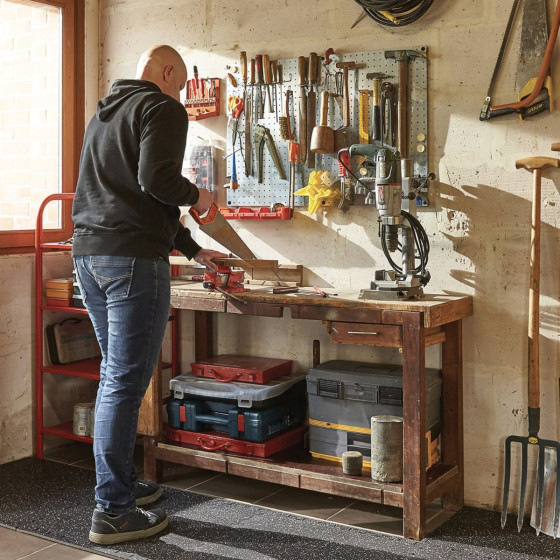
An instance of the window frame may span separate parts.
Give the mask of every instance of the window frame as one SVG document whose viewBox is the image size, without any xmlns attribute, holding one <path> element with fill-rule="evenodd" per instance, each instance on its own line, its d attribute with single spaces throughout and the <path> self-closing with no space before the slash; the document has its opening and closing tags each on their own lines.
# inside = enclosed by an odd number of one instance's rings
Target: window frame
<svg viewBox="0 0 560 560">
<path fill-rule="evenodd" d="M 84 0 L 37 0 L 33 3 L 20 0 L 15 3 L 42 4 L 60 8 L 62 16 L 62 60 L 61 71 L 62 75 L 61 98 L 61 176 L 62 193 L 74 192 L 78 176 L 78 166 L 85 125 L 84 121 L 85 107 L 84 60 L 85 53 L 84 36 L 84 27 L 85 13 Z M 26 253 L 34 251 L 35 239 L 35 229 L 0 231 L 0 254 Z M 61 214 L 61 228 L 45 230 L 44 241 L 58 241 L 72 237 L 73 227 L 71 216 L 71 204 L 63 204 Z M 46 193 L 45 197 L 54 193 Z"/>
</svg>

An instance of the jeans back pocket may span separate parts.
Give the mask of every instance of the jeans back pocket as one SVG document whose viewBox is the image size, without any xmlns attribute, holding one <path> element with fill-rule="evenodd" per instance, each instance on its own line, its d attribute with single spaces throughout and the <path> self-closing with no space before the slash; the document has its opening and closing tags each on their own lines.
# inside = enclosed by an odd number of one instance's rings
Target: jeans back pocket
<svg viewBox="0 0 560 560">
<path fill-rule="evenodd" d="M 132 281 L 135 261 L 135 257 L 109 256 L 91 256 L 90 261 L 91 271 L 98 285 L 105 293 L 108 300 L 116 300 L 128 297 Z"/>
</svg>

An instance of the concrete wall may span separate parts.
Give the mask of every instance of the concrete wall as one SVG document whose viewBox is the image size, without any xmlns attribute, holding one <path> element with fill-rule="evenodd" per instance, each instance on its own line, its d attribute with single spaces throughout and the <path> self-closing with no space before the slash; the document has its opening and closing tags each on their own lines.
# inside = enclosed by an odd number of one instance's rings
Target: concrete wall
<svg viewBox="0 0 560 560">
<path fill-rule="evenodd" d="M 319 2 L 226 0 L 174 0 L 155 4 L 147 0 L 103 1 L 99 2 L 99 95 L 104 95 L 113 78 L 134 76 L 137 55 L 152 44 L 166 42 L 178 48 L 191 71 L 196 63 L 201 73 L 225 77 L 225 66 L 236 61 L 240 50 L 268 53 L 271 58 L 289 58 L 330 47 L 342 53 L 426 44 L 429 48 L 430 166 L 439 179 L 434 206 L 418 213 L 431 241 L 429 292 L 471 294 L 475 297 L 475 316 L 464 322 L 464 385 L 466 498 L 469 505 L 497 507 L 503 472 L 503 441 L 506 434 L 526 434 L 527 304 L 530 233 L 531 177 L 526 171 L 515 171 L 515 159 L 535 155 L 551 155 L 550 142 L 558 141 L 559 113 L 547 114 L 523 123 L 512 117 L 481 124 L 478 118 L 512 2 L 501 0 L 494 2 L 440 0 L 417 24 L 393 32 L 366 20 L 350 31 L 360 7 L 346 0 L 326 0 Z M 303 210 L 287 223 L 239 223 L 235 226 L 258 257 L 305 265 L 307 283 L 359 289 L 368 285 L 375 268 L 386 267 L 377 236 L 376 211 L 371 208 L 353 208 L 346 215 L 334 210 L 310 218 Z M 219 317 L 217 328 L 221 351 L 292 357 L 302 373 L 311 364 L 311 339 L 322 341 L 322 359 L 341 358 L 397 362 L 401 358 L 396 351 L 331 345 L 322 325 L 313 322 L 239 317 Z M 559 324 L 558 203 L 558 172 L 544 172 L 542 203 L 541 394 L 543 437 L 559 440 L 558 417 Z M 189 138 L 205 137 L 224 147 L 226 117 L 221 117 L 192 124 Z M 494 99 L 505 102 L 513 99 L 515 49 L 510 49 Z M 182 313 L 184 367 L 192 360 L 192 315 Z M 2 283 L 30 273 L 30 258 L 18 258 L 16 272 L 10 272 L 13 256 L 3 266 Z M 428 365 L 438 365 L 440 357 L 436 347 L 427 350 Z M 11 291 L 3 289 L 0 304 L 7 308 Z M 9 338 L 6 353 L 16 352 L 18 342 Z M 203 234 L 195 233 L 199 244 L 212 246 Z M 18 308 L 7 315 L 11 321 L 21 312 Z M 220 184 L 225 180 L 225 168 L 220 164 Z M 93 111 L 92 95 L 88 95 L 88 113 Z M 23 400 L 30 411 L 28 386 Z M 19 428 L 10 420 L 8 434 Z M 16 456 L 31 451 L 28 443 Z M 557 52 L 552 71 L 558 73 Z M 0 461 L 6 461 L 2 441 Z M 2 409 L 0 421 L 5 423 L 6 413 Z"/>
<path fill-rule="evenodd" d="M 100 1 L 100 31 L 101 55 L 100 94 L 104 94 L 113 78 L 133 76 L 137 55 L 152 44 L 166 42 L 180 50 L 191 72 L 195 63 L 203 75 L 225 76 L 225 65 L 234 63 L 242 49 L 251 57 L 258 52 L 268 53 L 271 59 L 291 58 L 332 47 L 340 53 L 424 45 L 429 47 L 430 166 L 439 180 L 434 206 L 418 214 L 431 240 L 429 292 L 471 294 L 475 297 L 475 317 L 464 321 L 464 384 L 466 491 L 467 503 L 478 506 L 497 507 L 503 471 L 503 439 L 508 433 L 526 434 L 527 305 L 531 199 L 531 176 L 525 171 L 515 171 L 515 159 L 535 155 L 551 155 L 550 143 L 558 140 L 559 115 L 554 112 L 523 123 L 512 117 L 485 123 L 478 120 L 511 5 L 511 1 L 438 1 L 417 24 L 395 31 L 379 27 L 368 19 L 349 30 L 360 9 L 354 3 L 342 0 L 317 2 L 250 0 L 162 1 Z M 368 285 L 375 268 L 386 267 L 377 236 L 376 211 L 371 208 L 352 208 L 346 215 L 334 210 L 312 217 L 302 210 L 288 223 L 239 223 L 234 225 L 258 257 L 305 265 L 308 283 L 360 289 Z M 336 357 L 398 361 L 397 352 L 331 345 L 322 326 L 308 321 L 220 317 L 217 326 L 221 350 L 292 357 L 303 372 L 311 363 L 311 339 L 321 339 L 323 360 Z M 558 325 L 559 270 L 558 257 L 558 173 L 545 173 L 543 184 L 541 347 L 543 436 L 558 439 Z M 509 49 L 494 99 L 505 102 L 514 99 L 515 49 Z M 224 145 L 226 117 L 191 124 L 191 143 L 196 136 L 212 139 L 219 147 Z M 184 363 L 192 359 L 191 316 L 184 312 Z M 439 364 L 439 351 L 429 348 L 428 363 Z M 196 234 L 199 244 L 211 246 L 203 234 Z M 220 180 L 224 181 L 224 165 L 220 166 Z"/>
</svg>

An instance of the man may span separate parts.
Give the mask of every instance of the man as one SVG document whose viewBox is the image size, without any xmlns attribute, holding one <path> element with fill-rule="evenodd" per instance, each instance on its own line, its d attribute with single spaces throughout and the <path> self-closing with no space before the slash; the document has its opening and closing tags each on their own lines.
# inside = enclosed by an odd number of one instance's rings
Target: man
<svg viewBox="0 0 560 560">
<path fill-rule="evenodd" d="M 95 493 L 96 504 L 89 539 L 97 544 L 109 544 L 150 536 L 164 529 L 169 521 L 163 510 L 146 511 L 137 507 L 155 501 L 162 494 L 158 484 L 137 481 L 133 457 L 140 404 L 156 366 L 168 319 L 170 296 L 169 253 L 173 248 L 211 269 L 217 269 L 212 259 L 226 254 L 200 248 L 180 222 L 179 206 L 190 205 L 203 214 L 211 207 L 212 197 L 208 190 L 200 190 L 181 175 L 188 123 L 186 111 L 179 101 L 180 91 L 186 86 L 187 68 L 178 52 L 166 45 L 158 45 L 143 53 L 138 64 L 136 80 L 115 80 L 108 96 L 98 102 L 96 114 L 87 126 L 80 162 L 80 172 L 73 206 L 74 236 L 72 255 L 84 303 L 91 318 L 102 353 L 99 387 L 96 400 L 94 449 L 97 481 Z"/>
</svg>

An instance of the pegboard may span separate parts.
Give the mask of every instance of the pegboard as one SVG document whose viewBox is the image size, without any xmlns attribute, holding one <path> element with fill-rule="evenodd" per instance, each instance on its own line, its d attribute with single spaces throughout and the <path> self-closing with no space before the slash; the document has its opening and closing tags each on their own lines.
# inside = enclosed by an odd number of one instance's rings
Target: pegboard
<svg viewBox="0 0 560 560">
<path fill-rule="evenodd" d="M 252 130 L 258 123 L 269 129 L 284 170 L 286 180 L 280 179 L 272 159 L 265 145 L 263 161 L 263 183 L 257 181 L 257 156 L 252 134 L 252 150 L 253 176 L 246 176 L 243 154 L 239 150 L 240 142 L 244 144 L 245 109 L 239 121 L 235 156 L 238 185 L 237 189 L 227 189 L 227 206 L 270 206 L 277 203 L 289 206 L 289 184 L 290 166 L 288 158 L 288 141 L 282 140 L 277 118 L 283 114 L 286 90 L 292 90 L 291 119 L 291 129 L 296 131 L 296 140 L 299 141 L 299 116 L 298 97 L 299 93 L 298 58 L 277 60 L 282 67 L 283 83 L 269 85 L 268 90 L 272 93 L 275 88 L 277 112 L 268 112 L 266 102 L 262 117 L 256 122 L 253 111 L 251 122 Z M 409 156 L 413 161 L 413 176 L 421 179 L 428 176 L 428 67 L 427 46 L 406 48 L 425 53 L 426 57 L 409 58 L 408 67 L 408 142 Z M 340 62 L 352 61 L 365 67 L 349 71 L 350 117 L 350 129 L 349 140 L 351 144 L 358 143 L 359 115 L 359 90 L 372 89 L 372 80 L 365 75 L 372 72 L 381 72 L 389 75 L 382 82 L 391 82 L 394 86 L 396 99 L 398 92 L 398 61 L 385 58 L 385 50 L 339 54 Z M 295 191 L 307 184 L 311 172 L 318 169 L 330 171 L 334 178 L 338 178 L 338 164 L 335 155 L 316 155 L 315 169 L 309 169 L 306 163 L 296 165 L 296 176 Z M 341 72 L 333 62 L 326 67 L 324 57 L 319 56 L 320 76 L 316 91 L 316 123 L 319 124 L 321 92 L 326 88 L 331 92 L 336 92 L 335 72 Z M 339 104 L 331 97 L 329 101 L 328 125 L 335 129 L 343 126 L 342 111 L 343 103 Z M 227 141 L 227 175 L 232 176 L 232 136 L 235 122 L 228 118 Z M 228 81 L 227 96 L 243 97 L 244 89 L 239 71 L 234 74 L 237 83 L 235 87 Z M 295 197 L 295 206 L 307 206 L 307 197 Z M 254 95 L 254 89 L 260 86 L 247 84 L 246 95 Z M 372 99 L 370 95 L 369 110 L 371 131 Z M 358 162 L 352 161 L 352 170 L 356 172 Z M 266 90 L 266 86 L 262 83 L 261 90 Z M 305 86 L 308 93 L 311 86 Z"/>
</svg>

